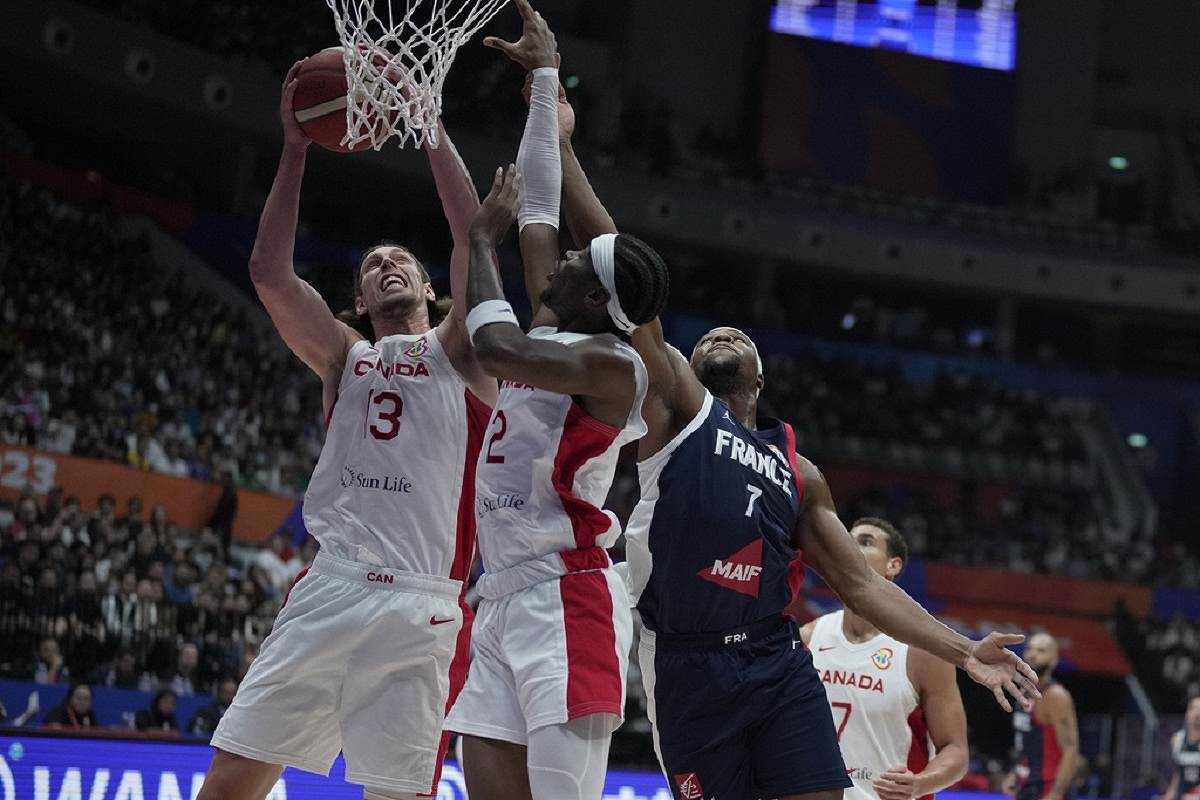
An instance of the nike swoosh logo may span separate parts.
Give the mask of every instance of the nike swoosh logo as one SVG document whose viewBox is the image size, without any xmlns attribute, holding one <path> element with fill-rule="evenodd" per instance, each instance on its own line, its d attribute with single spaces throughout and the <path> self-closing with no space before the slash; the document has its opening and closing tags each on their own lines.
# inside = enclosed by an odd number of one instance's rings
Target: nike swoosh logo
<svg viewBox="0 0 1200 800">
<path fill-rule="evenodd" d="M 437 625 L 449 623 L 454 621 L 454 618 L 442 619 L 437 619 L 436 616 L 431 616 L 430 621 L 430 625 Z"/>
<path fill-rule="evenodd" d="M 832 646 L 827 646 L 829 647 L 820 647 L 818 648 L 818 652 L 824 652 L 829 650 L 836 649 Z"/>
</svg>

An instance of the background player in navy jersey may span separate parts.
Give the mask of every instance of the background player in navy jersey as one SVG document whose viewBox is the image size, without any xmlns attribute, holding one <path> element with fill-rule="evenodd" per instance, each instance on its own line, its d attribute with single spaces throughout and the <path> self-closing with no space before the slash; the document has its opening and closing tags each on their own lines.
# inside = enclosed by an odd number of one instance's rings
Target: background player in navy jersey
<svg viewBox="0 0 1200 800">
<path fill-rule="evenodd" d="M 1078 729 L 1074 704 L 1070 694 L 1063 686 L 1055 681 L 1053 673 L 1059 659 L 1059 648 L 1055 638 L 1045 632 L 1031 636 L 1025 648 L 1024 660 L 1037 674 L 1041 699 L 1030 709 L 1014 714 L 1015 747 L 1018 763 L 1006 787 L 1020 800 L 1061 800 L 1067 796 L 1076 770 L 1079 753 Z"/>
<path fill-rule="evenodd" d="M 1175 767 L 1170 785 L 1163 796 L 1163 800 L 1195 800 L 1200 797 L 1200 695 L 1191 698 L 1188 703 L 1185 715 L 1184 727 L 1173 735 L 1171 741 L 1171 754 Z"/>
<path fill-rule="evenodd" d="M 747 336 L 734 328 L 717 328 L 700 339 L 689 361 L 665 343 L 658 321 L 640 327 L 632 338 L 650 371 L 651 387 L 642 410 L 650 431 L 638 442 L 642 498 L 626 530 L 631 592 L 645 626 L 639 653 L 659 757 L 677 798 L 837 798 L 848 784 L 824 691 L 795 627 L 781 617 L 795 590 L 799 570 L 792 567 L 801 550 L 852 610 L 884 631 L 960 667 L 991 690 L 1005 710 L 1011 710 L 1005 690 L 1026 707 L 1037 694 L 1032 670 L 1004 647 L 1024 638 L 993 633 L 981 642 L 970 641 L 936 621 L 901 590 L 871 571 L 838 517 L 822 473 L 794 452 L 794 436 L 786 423 L 757 417 L 757 396 L 764 382 L 757 350 Z M 617 230 L 595 195 L 568 143 L 575 116 L 562 98 L 559 109 L 564 206 L 567 222 L 577 242 Z"/>
<path fill-rule="evenodd" d="M 883 634 L 871 623 L 847 609 L 827 614 L 801 627 L 801 637 L 810 650 L 833 710 L 840 747 L 854 786 L 846 790 L 846 797 L 855 800 L 908 800 L 928 797 L 960 780 L 967 771 L 968 745 L 966 718 L 953 666 Z M 900 576 L 908 560 L 908 547 L 901 533 L 887 520 L 865 517 L 851 524 L 849 532 L 872 569 L 891 582 Z M 930 758 L 930 743 L 936 753 Z"/>
</svg>

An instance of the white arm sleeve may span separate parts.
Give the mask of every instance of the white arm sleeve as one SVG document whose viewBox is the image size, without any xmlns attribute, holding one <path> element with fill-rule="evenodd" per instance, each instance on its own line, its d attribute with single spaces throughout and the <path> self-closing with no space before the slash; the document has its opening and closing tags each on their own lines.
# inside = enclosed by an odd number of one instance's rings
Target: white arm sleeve
<svg viewBox="0 0 1200 800">
<path fill-rule="evenodd" d="M 558 69 L 550 67 L 534 69 L 528 118 L 517 157 L 516 167 L 523 177 L 523 192 L 518 213 L 519 230 L 531 223 L 543 223 L 559 228 L 562 173 L 558 134 Z"/>
</svg>

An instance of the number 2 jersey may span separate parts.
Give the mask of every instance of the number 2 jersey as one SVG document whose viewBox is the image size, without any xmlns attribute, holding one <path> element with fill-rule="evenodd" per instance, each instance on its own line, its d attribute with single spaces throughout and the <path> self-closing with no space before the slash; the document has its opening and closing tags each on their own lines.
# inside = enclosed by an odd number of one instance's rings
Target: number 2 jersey
<svg viewBox="0 0 1200 800">
<path fill-rule="evenodd" d="M 646 369 L 637 351 L 612 335 L 560 332 L 547 326 L 529 330 L 529 337 L 569 345 L 591 338 L 607 339 L 632 364 L 635 381 L 635 397 L 624 426 L 615 428 L 591 417 L 573 397 L 539 389 L 531 385 L 503 381 L 478 458 L 474 512 L 478 527 L 479 549 L 485 572 L 476 586 L 484 598 L 497 598 L 568 573 L 608 568 L 611 564 L 606 549 L 614 543 L 622 530 L 614 513 L 602 509 L 612 483 L 620 447 L 641 437 L 647 430 L 640 411 L 648 385 Z"/>
<path fill-rule="evenodd" d="M 335 402 L 329 412 L 325 443 L 304 500 L 304 524 L 326 552 L 339 558 L 464 581 L 474 556 L 475 538 L 473 508 L 475 463 L 490 409 L 471 393 L 451 362 L 435 330 L 422 334 L 385 336 L 373 343 L 358 341 L 349 350 Z"/>
<path fill-rule="evenodd" d="M 659 634 L 684 634 L 718 632 L 780 615 L 793 598 L 804 570 L 792 541 L 801 508 L 803 485 L 795 464 L 795 435 L 788 424 L 768 419 L 754 431 L 741 423 L 723 402 L 706 392 L 702 408 L 688 425 L 659 452 L 639 463 L 641 498 L 628 523 L 626 550 L 631 598 L 645 625 Z"/>
</svg>

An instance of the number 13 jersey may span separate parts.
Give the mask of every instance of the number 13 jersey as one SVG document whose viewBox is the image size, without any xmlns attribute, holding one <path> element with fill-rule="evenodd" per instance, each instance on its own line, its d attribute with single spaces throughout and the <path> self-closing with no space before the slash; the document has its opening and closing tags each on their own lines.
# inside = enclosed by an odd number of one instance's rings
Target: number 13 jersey
<svg viewBox="0 0 1200 800">
<path fill-rule="evenodd" d="M 304 501 L 304 522 L 324 551 L 340 558 L 424 574 L 464 580 L 474 555 L 475 537 L 473 507 L 475 463 L 490 409 L 469 391 L 433 330 L 423 334 L 385 336 L 375 342 L 357 341 L 349 350 L 335 401 L 328 415 L 326 439 Z"/>
</svg>

